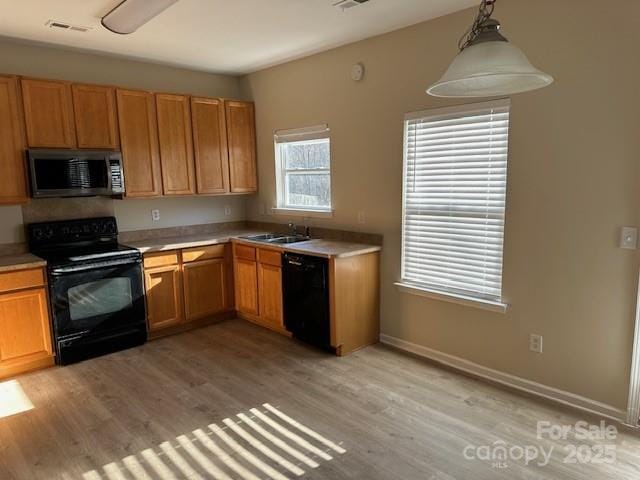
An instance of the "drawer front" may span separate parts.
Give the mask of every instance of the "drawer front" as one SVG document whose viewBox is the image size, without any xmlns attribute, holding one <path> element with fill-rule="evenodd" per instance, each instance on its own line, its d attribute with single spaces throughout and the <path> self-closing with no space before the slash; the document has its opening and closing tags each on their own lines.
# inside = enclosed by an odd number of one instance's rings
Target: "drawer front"
<svg viewBox="0 0 640 480">
<path fill-rule="evenodd" d="M 33 269 L 7 272 L 0 274 L 0 292 L 10 291 L 45 285 L 45 280 L 44 271 L 41 267 L 36 269 Z"/>
<path fill-rule="evenodd" d="M 281 252 L 272 250 L 262 249 L 258 249 L 258 260 L 260 263 L 280 267 L 282 263 L 281 260 L 282 256 Z"/>
<path fill-rule="evenodd" d="M 225 251 L 225 247 L 224 243 L 219 245 L 215 245 L 185 249 L 182 252 L 183 262 L 187 263 L 197 261 L 224 257 Z"/>
<path fill-rule="evenodd" d="M 252 261 L 256 261 L 256 248 L 243 245 L 235 244 L 235 257 Z"/>
<path fill-rule="evenodd" d="M 164 266 L 175 265 L 179 263 L 179 256 L 178 251 L 170 251 L 168 252 L 164 252 L 148 254 L 144 255 L 144 268 L 151 268 Z"/>
</svg>

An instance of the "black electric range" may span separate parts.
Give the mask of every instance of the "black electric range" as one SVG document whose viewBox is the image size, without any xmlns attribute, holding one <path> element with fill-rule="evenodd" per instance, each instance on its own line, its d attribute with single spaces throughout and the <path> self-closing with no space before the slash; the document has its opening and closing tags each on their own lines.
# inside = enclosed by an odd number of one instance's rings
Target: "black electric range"
<svg viewBox="0 0 640 480">
<path fill-rule="evenodd" d="M 63 365 L 145 343 L 147 332 L 142 269 L 142 256 L 138 250 L 119 244 L 116 219 L 112 217 L 97 218 L 28 224 L 28 244 L 31 252 L 47 261 L 48 284 L 53 324 L 53 338 L 56 349 L 56 362 Z"/>
</svg>

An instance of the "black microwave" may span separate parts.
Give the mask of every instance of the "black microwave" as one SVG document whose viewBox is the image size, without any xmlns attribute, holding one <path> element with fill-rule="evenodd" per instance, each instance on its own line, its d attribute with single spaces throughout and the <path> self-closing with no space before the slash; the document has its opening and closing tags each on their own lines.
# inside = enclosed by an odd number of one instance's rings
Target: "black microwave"
<svg viewBox="0 0 640 480">
<path fill-rule="evenodd" d="M 31 149 L 27 151 L 32 197 L 36 198 L 59 197 L 106 196 L 119 196 L 125 193 L 124 177 L 121 153 L 115 151 L 73 150 Z"/>
</svg>

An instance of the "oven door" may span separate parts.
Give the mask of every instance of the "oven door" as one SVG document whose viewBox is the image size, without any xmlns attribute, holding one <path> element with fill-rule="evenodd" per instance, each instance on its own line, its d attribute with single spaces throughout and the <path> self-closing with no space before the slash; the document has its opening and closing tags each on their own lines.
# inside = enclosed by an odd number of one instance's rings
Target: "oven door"
<svg viewBox="0 0 640 480">
<path fill-rule="evenodd" d="M 97 334 L 146 325 L 141 259 L 137 258 L 108 261 L 87 265 L 53 268 L 50 272 L 50 288 L 54 322 L 54 333 L 57 340 L 81 336 L 89 336 Z"/>
</svg>

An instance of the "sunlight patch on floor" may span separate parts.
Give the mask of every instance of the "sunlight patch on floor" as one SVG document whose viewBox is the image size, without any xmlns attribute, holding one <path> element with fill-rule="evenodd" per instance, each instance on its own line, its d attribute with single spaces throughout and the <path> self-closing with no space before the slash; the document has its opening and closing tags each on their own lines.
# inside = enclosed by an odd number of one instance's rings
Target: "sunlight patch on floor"
<svg viewBox="0 0 640 480">
<path fill-rule="evenodd" d="M 28 411 L 35 408 L 17 380 L 11 380 L 0 383 L 0 418 L 2 418 Z"/>
<path fill-rule="evenodd" d="M 136 455 L 130 455 L 117 462 L 112 462 L 83 474 L 83 480 L 147 480 L 151 479 L 168 480 L 188 479 L 193 480 L 213 479 L 218 480 L 286 480 L 303 476 L 306 469 L 318 468 L 322 461 L 329 461 L 334 458 L 329 452 L 341 455 L 347 452 L 342 445 L 332 441 L 266 402 L 261 409 L 252 408 L 249 413 L 239 413 L 233 418 L 224 418 L 220 424 L 213 424 L 176 437 L 173 441 L 164 441 L 156 449 L 148 448 Z"/>
</svg>

